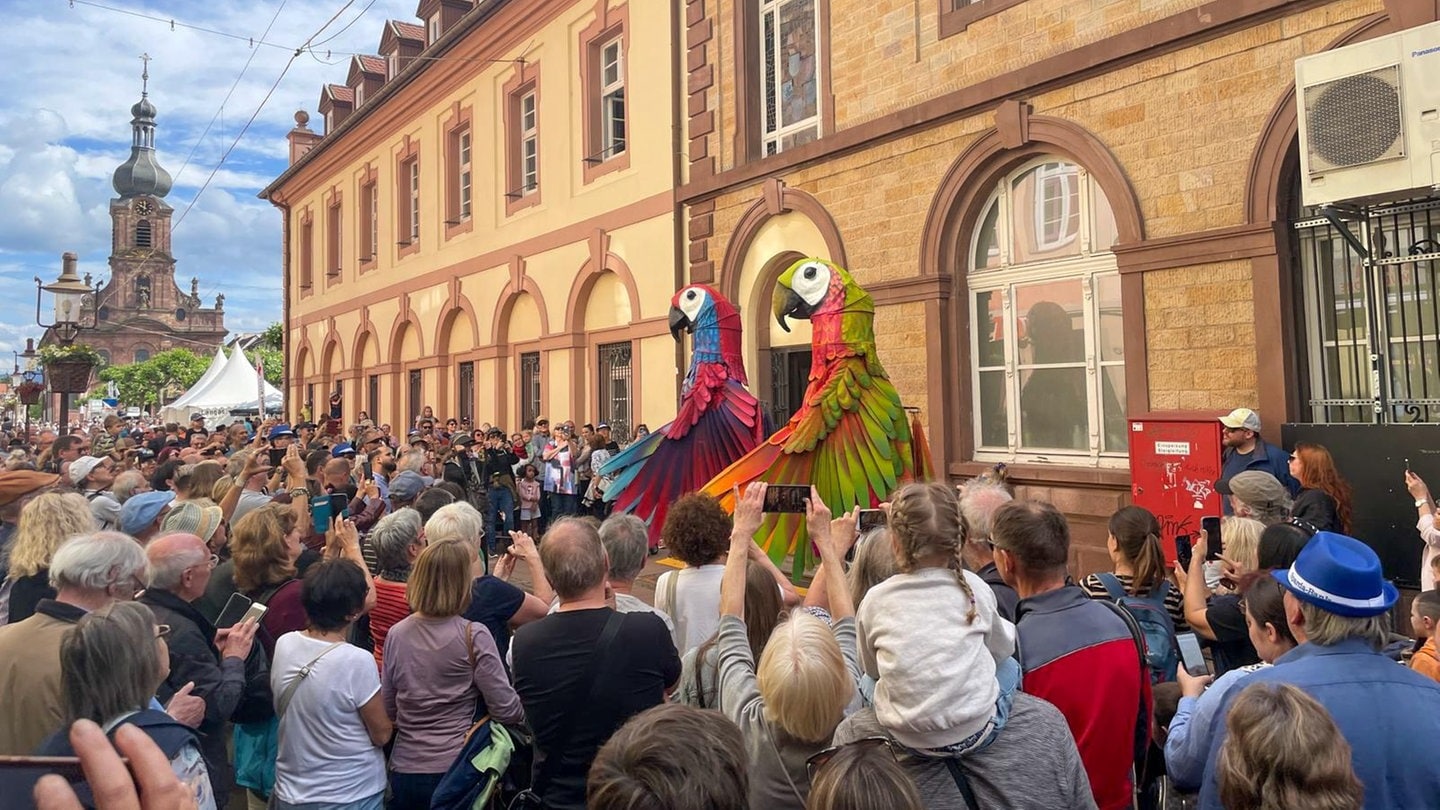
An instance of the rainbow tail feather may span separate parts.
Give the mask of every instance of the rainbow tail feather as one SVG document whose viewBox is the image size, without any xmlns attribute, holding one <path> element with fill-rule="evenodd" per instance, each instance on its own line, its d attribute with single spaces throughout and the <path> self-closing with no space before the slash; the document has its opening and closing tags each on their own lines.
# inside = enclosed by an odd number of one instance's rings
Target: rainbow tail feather
<svg viewBox="0 0 1440 810">
<path fill-rule="evenodd" d="M 912 438 L 913 468 L 915 472 L 915 480 L 922 481 L 935 480 L 935 471 L 928 443 L 928 439 L 921 424 L 919 414 L 915 413 L 912 417 L 911 432 Z"/>
</svg>

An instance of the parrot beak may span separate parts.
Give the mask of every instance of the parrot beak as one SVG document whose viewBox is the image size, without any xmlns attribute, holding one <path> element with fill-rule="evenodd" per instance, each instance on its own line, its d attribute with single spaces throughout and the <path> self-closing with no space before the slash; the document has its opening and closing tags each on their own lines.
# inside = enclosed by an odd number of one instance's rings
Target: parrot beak
<svg viewBox="0 0 1440 810">
<path fill-rule="evenodd" d="M 780 327 L 787 333 L 791 331 L 787 321 L 787 316 L 794 315 L 801 317 L 808 317 L 808 310 L 802 298 L 790 288 L 777 285 L 774 290 L 772 300 L 774 313 Z"/>
<path fill-rule="evenodd" d="M 693 325 L 684 312 L 677 307 L 671 306 L 668 320 L 669 330 L 673 337 L 677 342 L 681 340 L 681 331 L 689 331 Z"/>
</svg>

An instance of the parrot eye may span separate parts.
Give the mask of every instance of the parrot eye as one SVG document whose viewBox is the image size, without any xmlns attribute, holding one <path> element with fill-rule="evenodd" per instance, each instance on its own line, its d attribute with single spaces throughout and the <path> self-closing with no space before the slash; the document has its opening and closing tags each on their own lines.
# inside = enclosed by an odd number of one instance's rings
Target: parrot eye
<svg viewBox="0 0 1440 810">
<path fill-rule="evenodd" d="M 807 279 L 811 279 L 813 280 L 816 276 L 816 269 L 813 265 L 805 268 L 804 273 L 804 277 Z"/>
<path fill-rule="evenodd" d="M 687 300 L 694 300 L 697 295 L 696 291 L 692 290 L 687 293 Z"/>
</svg>

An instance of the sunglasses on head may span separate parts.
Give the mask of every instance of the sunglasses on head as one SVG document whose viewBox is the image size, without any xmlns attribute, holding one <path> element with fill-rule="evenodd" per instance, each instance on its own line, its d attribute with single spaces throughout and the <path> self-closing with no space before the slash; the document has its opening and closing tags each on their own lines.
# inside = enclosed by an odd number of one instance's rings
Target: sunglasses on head
<svg viewBox="0 0 1440 810">
<path fill-rule="evenodd" d="M 894 758 L 898 759 L 893 743 L 889 738 L 876 736 L 863 738 L 849 743 L 829 747 L 813 755 L 806 760 L 807 775 L 813 785 L 819 771 L 837 754 L 844 748 L 854 746 L 866 748 L 884 747 Z"/>
</svg>

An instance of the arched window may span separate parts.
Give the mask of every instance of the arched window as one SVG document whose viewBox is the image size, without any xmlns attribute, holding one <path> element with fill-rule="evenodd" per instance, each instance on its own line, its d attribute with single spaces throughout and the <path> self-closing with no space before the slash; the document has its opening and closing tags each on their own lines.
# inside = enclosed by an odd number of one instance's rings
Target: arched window
<svg viewBox="0 0 1440 810">
<path fill-rule="evenodd" d="M 139 363 L 144 362 L 150 359 L 151 354 L 149 350 L 144 348 L 138 348 L 134 350 L 134 362 Z"/>
<path fill-rule="evenodd" d="M 1112 247 L 1117 239 L 1115 217 L 1103 192 L 1083 168 L 1058 157 L 1044 157 L 1028 162 L 1000 180 L 983 210 L 965 269 L 969 292 L 975 456 L 977 460 L 1061 462 L 1098 466 L 1121 466 L 1127 450 L 1121 286 Z"/>
<path fill-rule="evenodd" d="M 146 220 L 142 219 L 137 222 L 135 232 L 135 245 L 138 247 L 147 248 L 152 247 L 152 231 L 151 224 Z"/>
</svg>

